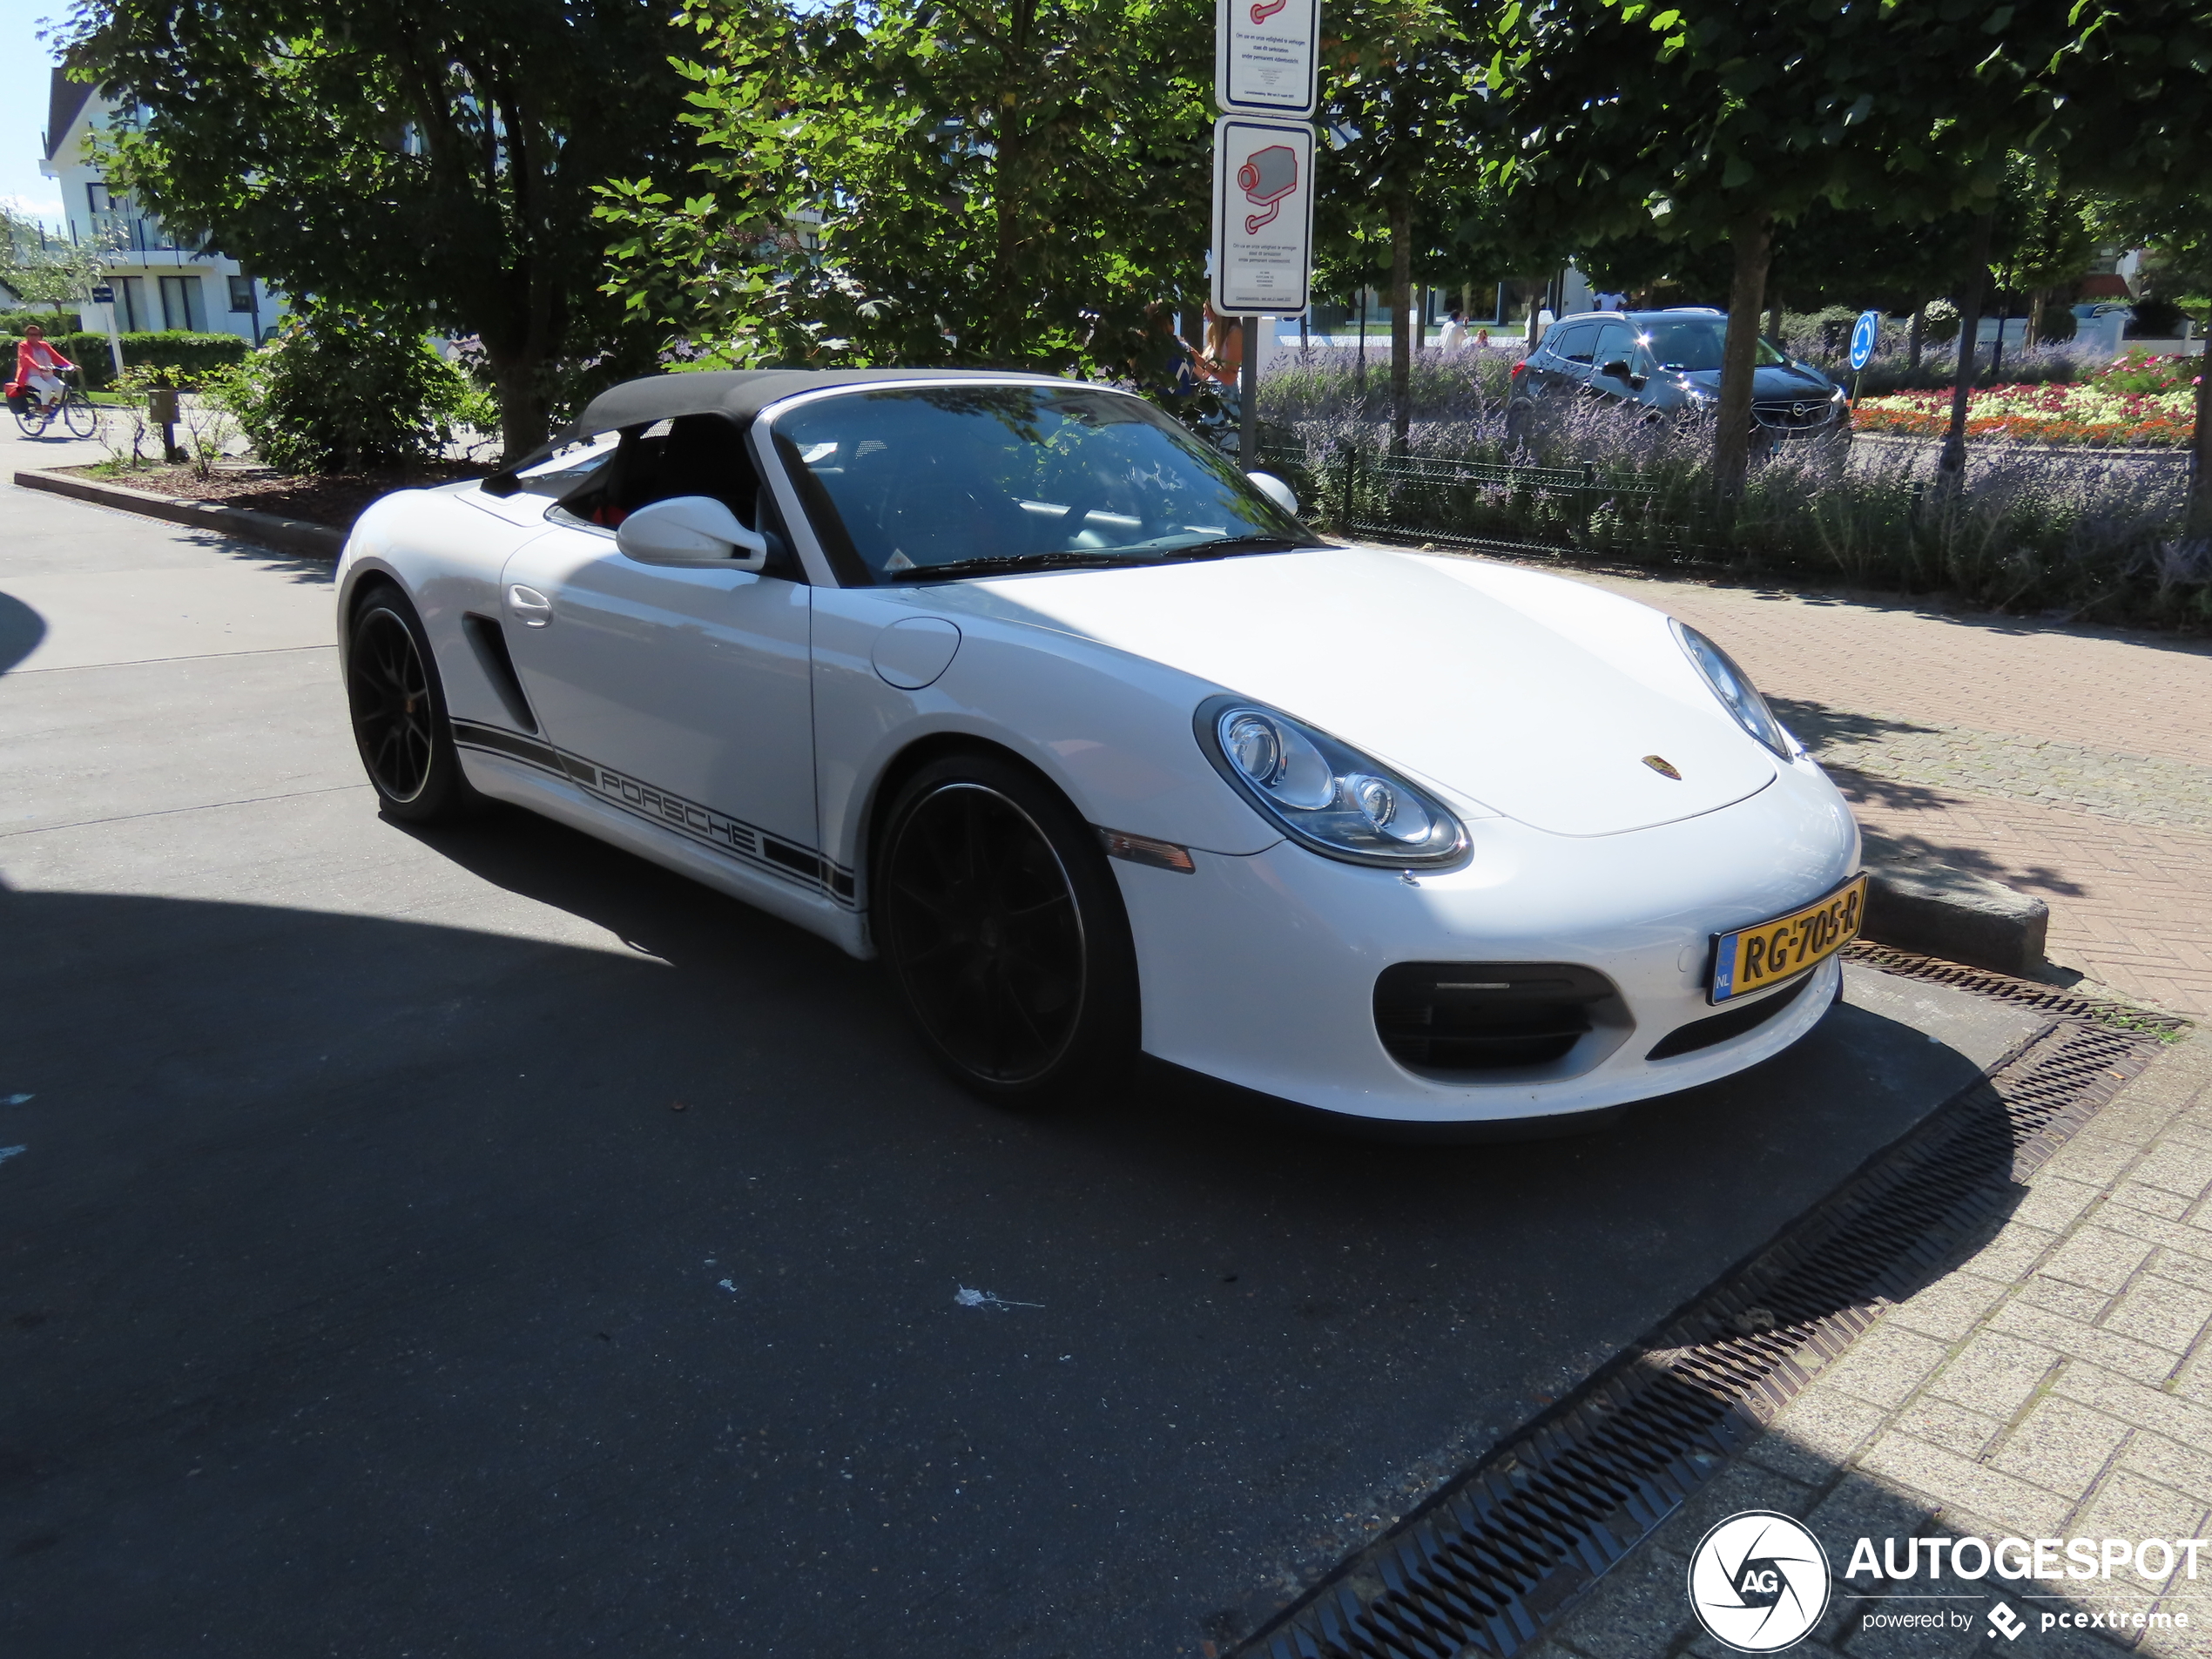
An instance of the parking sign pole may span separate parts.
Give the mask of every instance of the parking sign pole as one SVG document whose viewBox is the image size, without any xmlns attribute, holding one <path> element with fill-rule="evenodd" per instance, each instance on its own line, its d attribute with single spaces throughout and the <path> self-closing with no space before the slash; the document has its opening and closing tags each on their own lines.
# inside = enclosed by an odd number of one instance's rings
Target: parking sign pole
<svg viewBox="0 0 2212 1659">
<path fill-rule="evenodd" d="M 1239 467 L 1249 472 L 1260 465 L 1258 408 L 1258 325 L 1264 320 L 1255 315 L 1240 318 L 1241 346 L 1239 418 Z"/>
<path fill-rule="evenodd" d="M 1312 117 L 1318 105 L 1318 53 L 1321 0 L 1217 0 L 1215 179 L 1212 194 L 1212 304 L 1217 315 L 1237 318 L 1240 341 L 1238 460 L 1248 472 L 1260 464 L 1258 390 L 1262 320 L 1267 316 L 1304 316 L 1310 303 L 1313 143 Z"/>
<path fill-rule="evenodd" d="M 107 331 L 113 371 L 118 377 L 123 372 L 124 361 L 118 326 L 112 279 L 96 283 L 91 290 L 91 303 L 105 305 L 107 311 Z"/>
</svg>

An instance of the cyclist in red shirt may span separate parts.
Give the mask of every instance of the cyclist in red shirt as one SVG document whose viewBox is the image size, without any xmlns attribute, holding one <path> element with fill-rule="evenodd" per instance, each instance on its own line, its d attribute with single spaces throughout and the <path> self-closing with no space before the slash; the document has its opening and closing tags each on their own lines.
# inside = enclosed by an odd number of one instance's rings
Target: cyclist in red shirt
<svg viewBox="0 0 2212 1659">
<path fill-rule="evenodd" d="M 18 347 L 17 382 L 22 388 L 35 392 L 44 403 L 57 402 L 65 389 L 54 374 L 57 369 L 74 369 L 77 366 L 45 341 L 42 327 L 34 323 L 26 327 L 25 338 Z"/>
</svg>

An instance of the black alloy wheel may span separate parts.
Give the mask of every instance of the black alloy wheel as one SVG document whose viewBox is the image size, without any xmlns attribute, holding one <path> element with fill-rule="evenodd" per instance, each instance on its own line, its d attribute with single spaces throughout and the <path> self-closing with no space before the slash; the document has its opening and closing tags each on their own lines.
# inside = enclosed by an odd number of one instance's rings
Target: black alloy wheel
<svg viewBox="0 0 2212 1659">
<path fill-rule="evenodd" d="M 347 657 L 347 684 L 353 729 L 361 758 L 384 812 L 408 823 L 430 823 L 466 814 L 480 799 L 462 773 L 432 656 L 412 605 L 394 588 L 381 583 L 363 598 L 354 615 Z"/>
<path fill-rule="evenodd" d="M 939 1060 L 974 1092 L 1002 1103 L 1029 1103 L 1088 1094 L 1119 1077 L 1136 1052 L 1136 1002 L 1134 955 L 1119 891 L 1094 833 L 1044 780 L 996 756 L 968 755 L 934 761 L 907 783 L 893 807 L 876 865 L 873 911 L 876 936 L 922 1034 Z"/>
</svg>

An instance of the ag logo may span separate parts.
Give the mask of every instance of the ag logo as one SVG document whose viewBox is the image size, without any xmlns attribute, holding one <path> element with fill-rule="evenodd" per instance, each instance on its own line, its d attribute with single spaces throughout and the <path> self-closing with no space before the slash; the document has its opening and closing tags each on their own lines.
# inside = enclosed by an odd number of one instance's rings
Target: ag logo
<svg viewBox="0 0 2212 1659">
<path fill-rule="evenodd" d="M 1817 1539 L 1796 1520 L 1773 1512 L 1749 1511 L 1731 1516 L 1710 1530 L 1691 1556 L 1688 1588 L 1694 1613 L 1708 1633 L 1729 1648 L 1743 1653 L 1772 1653 L 1794 1646 L 1810 1633 L 1826 1608 L 1831 1589 L 1829 1565 Z"/>
</svg>

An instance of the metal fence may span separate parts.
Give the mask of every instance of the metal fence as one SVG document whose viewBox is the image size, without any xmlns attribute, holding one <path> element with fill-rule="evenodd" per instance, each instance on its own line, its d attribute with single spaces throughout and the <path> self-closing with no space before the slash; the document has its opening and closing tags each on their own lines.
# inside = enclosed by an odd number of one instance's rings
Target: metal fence
<svg viewBox="0 0 2212 1659">
<path fill-rule="evenodd" d="M 1510 548 L 1518 550 L 1563 551 L 1557 544 L 1469 532 L 1474 497 L 1506 494 L 1555 497 L 1565 508 L 1568 523 L 1583 523 L 1606 501 L 1645 503 L 1661 492 L 1650 483 L 1602 477 L 1596 466 L 1545 467 L 1373 453 L 1354 446 L 1342 446 L 1318 457 L 1304 448 L 1263 446 L 1261 465 L 1285 476 L 1308 507 L 1343 529 L 1421 537 L 1457 545 Z"/>
</svg>

